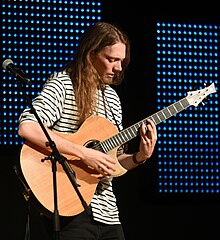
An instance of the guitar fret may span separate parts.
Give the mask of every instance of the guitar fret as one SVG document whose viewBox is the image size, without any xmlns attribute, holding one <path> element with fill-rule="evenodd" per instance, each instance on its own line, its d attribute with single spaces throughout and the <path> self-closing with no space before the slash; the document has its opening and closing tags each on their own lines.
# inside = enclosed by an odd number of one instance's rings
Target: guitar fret
<svg viewBox="0 0 220 240">
<path fill-rule="evenodd" d="M 115 144 L 114 145 L 115 147 L 119 145 L 120 143 L 118 137 L 117 139 L 117 135 L 115 135 L 114 137 L 113 135 L 113 140 Z"/>
<path fill-rule="evenodd" d="M 165 111 L 161 110 L 162 113 L 164 117 L 164 120 L 167 119 L 166 114 L 165 116 Z"/>
<path fill-rule="evenodd" d="M 129 140 L 133 135 L 131 133 L 130 129 L 132 128 L 128 128 L 127 131 L 128 134 L 127 135 L 129 136 Z"/>
<path fill-rule="evenodd" d="M 128 129 L 126 129 L 122 132 L 124 132 L 124 141 L 127 142 L 128 140 L 129 135 L 128 134 Z"/>
<path fill-rule="evenodd" d="M 168 108 L 172 115 L 175 115 L 177 112 L 173 104 L 168 107 Z"/>
<path fill-rule="evenodd" d="M 121 143 L 125 142 L 124 141 L 123 135 L 121 134 L 117 134 L 120 144 Z"/>
<path fill-rule="evenodd" d="M 109 150 L 113 149 L 110 144 L 111 140 L 110 142 L 110 138 L 108 141 L 105 141 L 106 148 L 106 152 L 111 151 Z M 103 141 L 103 143 L 104 143 L 104 142 Z"/>
<path fill-rule="evenodd" d="M 114 136 L 112 136 L 109 140 L 111 141 L 108 141 L 108 143 L 110 147 L 109 149 L 114 149 L 115 145 L 113 139 Z"/>
<path fill-rule="evenodd" d="M 153 118 L 156 125 L 161 122 L 159 118 L 156 113 L 152 115 L 152 119 Z"/>
<path fill-rule="evenodd" d="M 172 115 L 167 108 L 163 110 L 163 112 L 166 118 L 167 119 L 172 116 Z"/>
<path fill-rule="evenodd" d="M 138 123 L 136 124 L 135 124 L 131 126 L 133 134 L 133 136 L 137 136 L 138 130 L 139 132 L 139 127 L 140 127 Z"/>
<path fill-rule="evenodd" d="M 125 141 L 126 137 L 124 130 L 121 132 L 122 139 L 122 143 L 126 142 L 126 139 Z M 120 135 L 120 134 L 119 133 L 119 135 Z"/>
<path fill-rule="evenodd" d="M 163 115 L 163 111 L 162 110 L 158 112 L 158 116 L 161 121 L 161 122 L 166 119 L 164 113 Z"/>
<path fill-rule="evenodd" d="M 182 105 L 183 105 L 184 109 L 188 107 L 189 105 L 190 107 L 190 105 L 187 99 L 185 98 L 181 100 L 180 101 Z"/>
<path fill-rule="evenodd" d="M 184 107 L 183 103 L 185 102 L 182 100 L 182 101 L 179 101 L 180 106 L 181 105 L 182 109 L 185 109 L 186 107 Z M 188 107 L 188 106 L 187 107 Z"/>
<path fill-rule="evenodd" d="M 152 116 L 151 116 L 147 118 L 153 121 L 156 126 L 157 124 Z M 145 121 L 145 124 L 147 124 L 147 121 Z"/>
<path fill-rule="evenodd" d="M 122 143 L 124 142 L 123 135 L 121 134 L 117 134 L 117 135 L 121 144 Z"/>
<path fill-rule="evenodd" d="M 134 126 L 136 134 L 137 134 L 137 133 L 139 129 L 139 125 L 137 128 L 136 126 L 137 124 L 134 125 Z"/>
<path fill-rule="evenodd" d="M 112 137 L 108 140 L 110 141 L 105 142 L 107 143 L 107 149 L 113 149 L 114 147 L 113 143 L 114 143 L 112 139 L 114 138 Z"/>
<path fill-rule="evenodd" d="M 133 127 L 130 127 L 128 131 L 129 131 L 130 136 L 133 137 L 134 133 L 133 131 Z"/>
<path fill-rule="evenodd" d="M 137 136 L 138 129 L 137 129 L 135 125 L 131 128 L 132 130 L 133 136 L 132 134 L 133 137 Z"/>
<path fill-rule="evenodd" d="M 140 121 L 140 122 L 137 123 L 132 126 L 133 129 L 134 127 L 135 132 L 134 133 L 134 137 L 136 137 L 139 131 L 141 125 L 144 121 Z M 145 119 L 145 123 L 146 121 Z"/>
<path fill-rule="evenodd" d="M 174 104 L 175 108 L 179 111 L 178 112 L 182 111 L 183 108 L 182 107 L 180 103 L 181 102 L 177 102 Z"/>
<path fill-rule="evenodd" d="M 101 146 L 102 152 L 106 153 L 108 151 L 107 146 L 104 142 L 98 144 Z M 96 150 L 98 150 L 97 147 Z"/>
</svg>

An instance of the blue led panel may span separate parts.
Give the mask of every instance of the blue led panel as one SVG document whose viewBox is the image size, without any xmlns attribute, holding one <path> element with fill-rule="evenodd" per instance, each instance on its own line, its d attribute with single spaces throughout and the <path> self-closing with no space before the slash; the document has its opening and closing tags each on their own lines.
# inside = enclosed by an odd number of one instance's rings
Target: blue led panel
<svg viewBox="0 0 220 240">
<path fill-rule="evenodd" d="M 176 23 L 158 22 L 157 25 L 157 85 L 157 106 L 158 110 L 162 109 L 186 97 L 188 92 L 209 87 L 213 82 L 218 93 L 211 93 L 209 96 L 209 101 L 205 101 L 197 106 L 191 105 L 187 107 L 170 118 L 166 118 L 164 122 L 158 126 L 158 159 L 159 193 L 219 193 L 220 189 L 219 182 L 219 105 L 218 95 L 219 75 L 219 59 L 220 49 L 219 40 L 220 26 L 209 24 L 183 24 Z"/>
<path fill-rule="evenodd" d="M 2 56 L 3 61 L 10 58 L 17 66 L 23 70 L 32 81 L 32 85 L 25 90 L 31 99 L 38 94 L 42 87 L 43 83 L 50 74 L 60 68 L 64 64 L 70 60 L 78 43 L 79 36 L 83 33 L 85 28 L 93 23 L 101 20 L 101 5 L 100 1 L 96 1 L 46 0 L 28 0 L 24 1 L 5 1 L 5 3 L 1 3 L 1 32 L 2 36 L 1 40 Z M 16 79 L 11 76 L 3 69 L 1 84 L 1 94 L 0 141 L 0 145 L 9 145 L 20 144 L 20 140 L 17 134 L 18 118 L 23 109 L 27 106 L 26 98 L 24 97 L 22 89 L 18 88 Z"/>
</svg>

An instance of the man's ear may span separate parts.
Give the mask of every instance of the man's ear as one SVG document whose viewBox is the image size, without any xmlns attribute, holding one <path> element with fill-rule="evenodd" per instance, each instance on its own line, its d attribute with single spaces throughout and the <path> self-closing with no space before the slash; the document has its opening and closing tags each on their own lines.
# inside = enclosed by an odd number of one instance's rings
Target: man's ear
<svg viewBox="0 0 220 240">
<path fill-rule="evenodd" d="M 94 62 L 95 54 L 94 50 L 92 50 L 89 55 L 90 55 L 90 58 L 92 64 Z"/>
</svg>

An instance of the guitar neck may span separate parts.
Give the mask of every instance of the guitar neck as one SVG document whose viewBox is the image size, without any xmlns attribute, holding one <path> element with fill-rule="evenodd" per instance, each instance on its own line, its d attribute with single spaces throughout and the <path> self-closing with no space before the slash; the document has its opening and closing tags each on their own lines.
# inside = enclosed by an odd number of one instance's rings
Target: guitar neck
<svg viewBox="0 0 220 240">
<path fill-rule="evenodd" d="M 186 97 L 182 99 L 157 112 L 146 118 L 140 121 L 125 129 L 100 143 L 96 147 L 103 152 L 109 152 L 109 151 L 118 147 L 126 143 L 137 136 L 139 131 L 139 129 L 142 124 L 143 123 L 147 124 L 147 119 L 150 119 L 157 125 L 167 119 L 182 111 L 190 106 L 190 104 Z"/>
</svg>

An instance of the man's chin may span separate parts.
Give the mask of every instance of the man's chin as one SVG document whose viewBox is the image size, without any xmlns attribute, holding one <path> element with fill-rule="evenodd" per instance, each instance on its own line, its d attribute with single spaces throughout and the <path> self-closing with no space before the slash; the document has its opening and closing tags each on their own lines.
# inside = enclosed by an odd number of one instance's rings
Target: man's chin
<svg viewBox="0 0 220 240">
<path fill-rule="evenodd" d="M 112 84 L 113 82 L 113 78 L 111 77 L 104 77 L 103 80 L 104 83 L 107 84 Z"/>
</svg>

